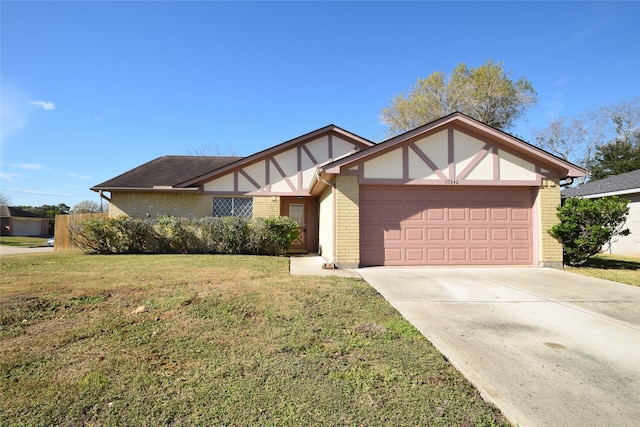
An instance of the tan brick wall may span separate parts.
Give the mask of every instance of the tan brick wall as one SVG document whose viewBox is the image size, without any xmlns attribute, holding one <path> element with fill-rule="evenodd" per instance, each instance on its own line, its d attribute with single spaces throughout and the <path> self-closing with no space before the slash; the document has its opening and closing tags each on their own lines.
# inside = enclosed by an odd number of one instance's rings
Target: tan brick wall
<svg viewBox="0 0 640 427">
<path fill-rule="evenodd" d="M 562 268 L 563 253 L 561 244 L 549 235 L 548 231 L 551 227 L 559 222 L 556 214 L 561 202 L 559 180 L 555 179 L 543 179 L 543 183 L 539 190 L 538 196 L 539 238 L 539 262 L 541 266 L 556 268 Z"/>
<path fill-rule="evenodd" d="M 114 217 L 121 215 L 125 215 L 142 218 L 147 217 L 155 218 L 162 215 L 170 215 L 178 217 L 204 217 L 212 215 L 212 197 L 198 194 L 142 192 L 141 192 L 114 192 L 111 196 L 111 200 L 109 208 L 109 216 Z"/>
<path fill-rule="evenodd" d="M 343 268 L 354 268 L 359 266 L 360 259 L 359 224 L 359 188 L 358 177 L 354 176 L 346 176 L 338 175 L 336 178 L 335 198 L 336 208 L 336 217 L 335 221 L 336 231 L 336 257 L 335 262 L 338 267 Z"/>
<path fill-rule="evenodd" d="M 161 215 L 169 215 L 179 217 L 205 217 L 212 216 L 213 210 L 212 205 L 214 196 L 209 195 L 147 192 L 114 192 L 109 207 L 109 216 L 114 217 L 125 215 L 142 218 L 147 217 L 155 218 Z M 276 216 L 280 215 L 280 198 L 272 196 L 253 197 L 253 217 L 260 217 Z"/>
<path fill-rule="evenodd" d="M 280 196 L 263 196 L 261 197 L 253 197 L 253 217 L 263 217 L 280 216 Z"/>
</svg>

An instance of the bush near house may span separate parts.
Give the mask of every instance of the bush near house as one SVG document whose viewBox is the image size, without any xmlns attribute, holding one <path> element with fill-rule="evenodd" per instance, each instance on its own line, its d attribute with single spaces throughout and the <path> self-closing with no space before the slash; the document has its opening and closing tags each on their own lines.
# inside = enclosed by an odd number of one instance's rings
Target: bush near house
<svg viewBox="0 0 640 427">
<path fill-rule="evenodd" d="M 557 215 L 561 222 L 551 228 L 548 233 L 563 245 L 564 263 L 573 266 L 579 266 L 595 255 L 601 252 L 602 247 L 616 235 L 625 236 L 630 234 L 629 228 L 623 229 L 629 209 L 628 205 L 629 201 L 615 196 L 595 199 L 572 197 L 565 200 L 564 204 L 557 209 Z"/>
<path fill-rule="evenodd" d="M 250 254 L 273 255 L 283 254 L 298 235 L 298 223 L 287 217 L 278 217 L 247 219 L 235 217 L 179 218 L 171 216 L 162 216 L 155 220 L 121 216 L 116 218 L 98 217 L 71 223 L 69 227 L 71 239 L 84 253 L 97 254 L 137 254 L 152 253 L 156 254 L 179 253 L 204 254 Z"/>
</svg>

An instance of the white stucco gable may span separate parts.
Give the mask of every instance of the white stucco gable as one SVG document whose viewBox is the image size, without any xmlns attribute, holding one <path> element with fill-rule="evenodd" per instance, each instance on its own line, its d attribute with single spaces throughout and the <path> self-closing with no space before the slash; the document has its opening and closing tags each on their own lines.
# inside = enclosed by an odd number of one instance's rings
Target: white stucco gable
<svg viewBox="0 0 640 427">
<path fill-rule="evenodd" d="M 334 175 L 339 174 L 358 175 L 360 184 L 466 185 L 539 186 L 544 177 L 563 178 L 569 176 L 583 176 L 584 171 L 565 161 L 509 135 L 494 129 L 459 113 L 455 113 L 440 120 L 386 141 L 368 149 L 323 167 L 323 172 Z"/>
<path fill-rule="evenodd" d="M 186 183 L 184 185 L 200 185 L 203 194 L 256 195 L 304 196 L 310 195 L 310 188 L 315 179 L 317 169 L 320 165 L 373 146 L 373 143 L 332 125 L 260 152 L 208 175 Z"/>
</svg>

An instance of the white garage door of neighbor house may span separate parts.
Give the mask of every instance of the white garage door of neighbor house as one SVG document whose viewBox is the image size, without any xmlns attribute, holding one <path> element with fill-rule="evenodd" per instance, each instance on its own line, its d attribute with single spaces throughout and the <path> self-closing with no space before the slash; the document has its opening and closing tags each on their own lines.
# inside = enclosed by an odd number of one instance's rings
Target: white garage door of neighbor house
<svg viewBox="0 0 640 427">
<path fill-rule="evenodd" d="M 361 266 L 386 265 L 531 265 L 533 261 L 533 189 L 526 187 L 434 187 L 390 186 L 370 187 L 362 186 L 360 192 L 360 232 Z"/>
<path fill-rule="evenodd" d="M 12 225 L 13 227 L 13 236 L 37 236 L 41 235 L 41 221 L 14 220 Z"/>
</svg>

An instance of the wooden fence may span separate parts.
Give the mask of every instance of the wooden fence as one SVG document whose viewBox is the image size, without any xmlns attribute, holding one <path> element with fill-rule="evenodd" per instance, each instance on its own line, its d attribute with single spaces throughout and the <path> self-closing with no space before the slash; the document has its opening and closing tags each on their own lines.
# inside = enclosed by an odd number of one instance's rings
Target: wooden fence
<svg viewBox="0 0 640 427">
<path fill-rule="evenodd" d="M 105 217 L 109 215 L 105 213 L 87 213 L 85 214 L 56 215 L 55 220 L 55 225 L 54 236 L 55 240 L 54 247 L 54 251 L 62 251 L 79 249 L 71 242 L 69 228 L 70 223 L 96 217 Z"/>
</svg>

